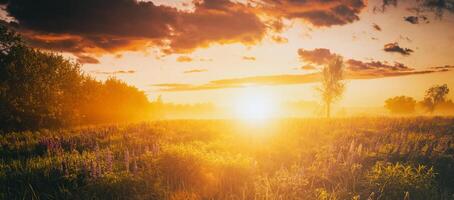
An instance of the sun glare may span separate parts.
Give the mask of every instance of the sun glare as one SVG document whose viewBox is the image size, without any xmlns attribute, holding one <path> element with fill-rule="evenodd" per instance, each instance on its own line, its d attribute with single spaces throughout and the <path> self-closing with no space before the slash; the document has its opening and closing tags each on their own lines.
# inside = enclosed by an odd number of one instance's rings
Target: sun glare
<svg viewBox="0 0 454 200">
<path fill-rule="evenodd" d="M 253 120 L 260 120 L 272 118 L 274 114 L 276 109 L 274 100 L 272 96 L 268 93 L 253 88 L 249 88 L 243 92 L 237 100 L 235 107 L 236 111 L 236 115 L 238 119 Z"/>
</svg>

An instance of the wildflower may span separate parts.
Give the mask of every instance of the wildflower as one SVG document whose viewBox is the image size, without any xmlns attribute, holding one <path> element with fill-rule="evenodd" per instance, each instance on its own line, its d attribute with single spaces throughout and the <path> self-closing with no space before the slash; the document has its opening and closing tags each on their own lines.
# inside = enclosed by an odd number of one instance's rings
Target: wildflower
<svg viewBox="0 0 454 200">
<path fill-rule="evenodd" d="M 127 172 L 131 171 L 129 169 L 129 165 L 130 161 L 129 152 L 127 148 L 125 151 L 125 154 L 124 159 L 126 172 Z"/>
<path fill-rule="evenodd" d="M 111 173 L 113 170 L 113 163 L 112 163 L 113 161 L 112 154 L 110 150 L 109 151 L 108 149 L 106 158 L 107 168 L 107 172 Z"/>
</svg>

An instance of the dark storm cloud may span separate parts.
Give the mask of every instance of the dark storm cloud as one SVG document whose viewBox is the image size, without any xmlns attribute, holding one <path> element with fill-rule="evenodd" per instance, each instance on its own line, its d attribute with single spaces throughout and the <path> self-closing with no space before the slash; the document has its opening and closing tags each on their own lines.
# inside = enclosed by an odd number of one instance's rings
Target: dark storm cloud
<svg viewBox="0 0 454 200">
<path fill-rule="evenodd" d="M 149 1 L 123 0 L 42 0 L 38 1 L 24 0 L 2 0 L 0 3 L 7 4 L 6 11 L 15 19 L 14 26 L 35 47 L 49 50 L 69 52 L 75 54 L 96 54 L 115 53 L 128 50 L 139 51 L 149 47 L 159 47 L 165 54 L 178 53 L 188 53 L 199 47 L 207 47 L 214 43 L 220 44 L 241 43 L 248 45 L 254 45 L 261 41 L 268 32 L 280 32 L 285 28 L 281 19 L 300 19 L 316 26 L 323 26 L 342 25 L 359 20 L 359 14 L 365 7 L 365 0 L 346 0 L 342 1 L 324 0 L 305 1 L 297 0 L 265 0 L 252 4 L 239 3 L 228 0 L 215 0 L 193 1 L 194 10 L 188 11 L 178 10 L 172 7 L 161 5 L 156 5 Z M 287 39 L 280 37 L 272 37 L 275 42 L 285 43 Z M 258 16 L 267 16 L 265 21 Z"/>
<path fill-rule="evenodd" d="M 195 3 L 195 8 L 193 12 L 180 12 L 177 23 L 173 27 L 175 31 L 170 38 L 170 48 L 165 52 L 172 53 L 180 53 L 189 52 L 199 47 L 206 47 L 213 43 L 224 44 L 237 42 L 249 45 L 256 44 L 264 38 L 267 28 L 264 22 L 261 21 L 254 11 L 245 4 L 235 3 L 228 0 L 206 0 L 202 2 Z"/>
<path fill-rule="evenodd" d="M 383 50 L 387 52 L 398 53 L 402 55 L 407 56 L 414 52 L 413 50 L 408 48 L 404 48 L 400 47 L 398 43 L 394 42 L 396 43 L 389 43 L 384 45 L 384 49 Z"/>
<path fill-rule="evenodd" d="M 33 46 L 45 49 L 75 53 L 112 52 L 125 49 L 128 50 L 136 50 L 140 46 L 145 45 L 144 40 L 146 38 L 147 43 L 167 37 L 171 34 L 170 25 L 176 22 L 176 9 L 162 6 L 156 6 L 150 2 L 137 2 L 133 0 L 42 0 L 38 1 L 18 0 L 9 0 L 6 9 L 11 16 L 18 22 L 15 26 Z"/>
<path fill-rule="evenodd" d="M 300 19 L 319 27 L 326 26 L 341 25 L 351 23 L 359 19 L 359 14 L 366 5 L 366 2 L 362 0 L 346 0 L 342 1 L 326 0 L 305 1 L 303 0 L 262 0 L 263 4 L 262 11 L 271 16 L 282 17 L 290 19 Z"/>
<path fill-rule="evenodd" d="M 131 0 L 43 0 L 39 1 L 17 0 L 9 0 L 5 10 L 17 21 L 14 25 L 18 31 L 24 34 L 26 39 L 36 47 L 50 50 L 70 52 L 75 54 L 86 53 L 111 53 L 129 50 L 141 50 L 150 46 L 160 47 L 166 53 L 174 53 L 189 52 L 199 47 L 206 47 L 213 43 L 228 43 L 239 42 L 247 44 L 255 44 L 263 38 L 267 27 L 246 4 L 233 3 L 227 0 L 206 0 L 195 4 L 194 12 L 181 11 L 171 7 L 155 5 L 151 2 L 146 2 Z"/>
</svg>

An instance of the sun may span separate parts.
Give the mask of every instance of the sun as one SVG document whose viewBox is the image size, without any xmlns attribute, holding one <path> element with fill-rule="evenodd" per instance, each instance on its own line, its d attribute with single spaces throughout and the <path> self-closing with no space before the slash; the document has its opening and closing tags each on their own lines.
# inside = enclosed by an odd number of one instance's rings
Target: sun
<svg viewBox="0 0 454 200">
<path fill-rule="evenodd" d="M 236 113 L 236 117 L 240 119 L 253 120 L 259 120 L 268 119 L 274 117 L 275 112 L 276 108 L 276 104 L 272 95 L 256 88 L 247 88 L 244 92 L 240 94 L 237 100 L 235 105 Z"/>
</svg>

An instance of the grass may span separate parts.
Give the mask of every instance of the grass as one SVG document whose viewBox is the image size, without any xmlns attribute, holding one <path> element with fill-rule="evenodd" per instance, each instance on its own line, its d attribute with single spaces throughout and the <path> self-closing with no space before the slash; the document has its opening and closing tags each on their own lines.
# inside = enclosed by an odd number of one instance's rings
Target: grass
<svg viewBox="0 0 454 200">
<path fill-rule="evenodd" d="M 173 200 L 188 199 L 262 199 L 266 200 L 317 199 L 365 199 L 369 200 L 404 199 L 454 199 L 454 118 L 347 118 L 330 120 L 308 119 L 289 119 L 257 124 L 223 120 L 185 120 L 161 121 L 138 124 L 89 127 L 61 130 L 11 133 L 0 135 L 0 199 L 169 199 Z"/>
</svg>

